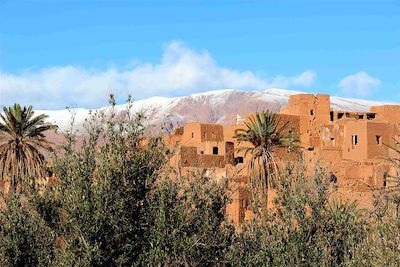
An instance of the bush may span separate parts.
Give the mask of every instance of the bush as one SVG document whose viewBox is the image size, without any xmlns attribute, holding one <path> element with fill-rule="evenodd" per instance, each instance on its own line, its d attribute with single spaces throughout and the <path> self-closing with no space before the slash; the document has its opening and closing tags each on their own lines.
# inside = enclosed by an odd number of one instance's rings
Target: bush
<svg viewBox="0 0 400 267">
<path fill-rule="evenodd" d="M 329 202 L 330 186 L 323 172 L 316 172 L 311 178 L 307 177 L 301 167 L 288 167 L 285 174 L 278 183 L 274 209 L 260 221 L 256 221 L 244 226 L 241 232 L 236 238 L 233 248 L 229 256 L 232 263 L 237 266 L 341 266 L 354 257 L 355 251 L 362 241 L 368 237 L 368 224 L 366 219 L 356 207 L 355 203 Z"/>
<path fill-rule="evenodd" d="M 38 211 L 39 210 L 35 203 L 30 203 L 29 198 L 23 192 L 15 193 L 10 197 L 5 199 L 5 203 L 6 207 L 0 209 L 0 266 L 51 266 L 55 258 L 55 240 L 56 234 L 51 228 Z"/>
<path fill-rule="evenodd" d="M 233 234 L 233 228 L 224 224 L 224 208 L 228 201 L 226 195 L 227 183 L 222 181 L 218 182 L 210 178 L 198 174 L 191 177 L 186 177 L 179 179 L 165 179 L 160 182 L 152 197 L 151 215 L 149 218 L 151 223 L 150 228 L 149 246 L 142 258 L 142 265 L 151 266 L 199 266 L 225 264 L 224 256 L 230 245 L 230 241 Z"/>
<path fill-rule="evenodd" d="M 150 205 L 148 195 L 165 162 L 165 150 L 161 141 L 157 138 L 144 139 L 144 129 L 143 124 L 145 117 L 141 114 L 131 115 L 129 108 L 122 116 L 115 113 L 115 104 L 112 100 L 110 110 L 110 115 L 96 114 L 85 124 L 89 135 L 78 148 L 74 135 L 67 136 L 70 141 L 66 145 L 62 154 L 55 159 L 54 171 L 59 180 L 57 187 L 57 197 L 61 202 L 63 216 L 60 222 L 64 244 L 62 250 L 60 262 L 64 265 L 93 266 L 125 266 L 134 264 L 145 246 L 148 233 L 147 219 Z"/>
</svg>

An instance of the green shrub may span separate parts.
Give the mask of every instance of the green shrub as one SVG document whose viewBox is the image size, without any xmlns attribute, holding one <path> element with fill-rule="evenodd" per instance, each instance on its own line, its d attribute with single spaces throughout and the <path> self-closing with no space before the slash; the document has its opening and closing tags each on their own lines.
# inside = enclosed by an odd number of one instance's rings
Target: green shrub
<svg viewBox="0 0 400 267">
<path fill-rule="evenodd" d="M 230 245 L 230 241 L 233 234 L 233 228 L 224 224 L 224 208 L 228 201 L 226 196 L 227 182 L 217 181 L 199 174 L 194 176 L 172 179 L 163 179 L 157 186 L 152 199 L 150 222 L 150 229 L 149 246 L 143 255 L 141 264 L 148 266 L 205 266 L 225 264 L 224 256 Z"/>
<path fill-rule="evenodd" d="M 331 188 L 323 172 L 318 171 L 311 177 L 307 177 L 303 169 L 299 168 L 288 167 L 286 174 L 281 177 L 277 187 L 277 194 L 275 200 L 275 208 L 261 220 L 243 226 L 241 233 L 237 237 L 229 257 L 231 262 L 236 266 L 343 266 L 348 260 L 353 258 L 355 251 L 360 244 L 368 235 L 368 223 L 365 217 L 354 203 L 328 202 Z"/>
<path fill-rule="evenodd" d="M 30 203 L 29 198 L 21 192 L 19 193 L 14 193 L 10 198 L 6 198 L 5 203 L 6 207 L 0 209 L 0 266 L 51 266 L 55 258 L 55 241 L 56 233 L 52 230 L 50 226 L 37 211 L 38 210 L 34 203 Z"/>
<path fill-rule="evenodd" d="M 129 109 L 123 115 L 115 113 L 115 104 L 112 100 L 110 110 L 111 115 L 95 114 L 86 124 L 88 135 L 81 145 L 77 144 L 74 137 L 68 136 L 70 142 L 65 145 L 63 153 L 54 160 L 54 171 L 59 180 L 57 188 L 57 196 L 61 203 L 63 217 L 60 221 L 64 243 L 62 248 L 60 262 L 66 266 L 128 266 L 134 264 L 146 244 L 146 237 L 148 233 L 147 219 L 150 205 L 148 195 L 165 162 L 165 149 L 159 138 L 144 139 L 144 124 L 145 117 L 141 114 L 132 115 Z M 148 142 L 146 146 L 142 144 Z"/>
</svg>

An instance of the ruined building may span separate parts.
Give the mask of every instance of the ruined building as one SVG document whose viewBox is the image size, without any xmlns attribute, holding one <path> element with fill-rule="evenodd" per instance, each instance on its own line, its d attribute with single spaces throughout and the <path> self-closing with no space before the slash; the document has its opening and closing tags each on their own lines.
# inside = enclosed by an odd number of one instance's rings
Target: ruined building
<svg viewBox="0 0 400 267">
<path fill-rule="evenodd" d="M 400 105 L 372 106 L 369 112 L 333 111 L 330 106 L 330 95 L 299 94 L 291 96 L 287 107 L 280 112 L 281 123 L 289 121 L 294 130 L 298 133 L 301 145 L 301 153 L 308 169 L 312 170 L 317 162 L 324 166 L 334 178 L 333 182 L 337 183 L 339 196 L 359 201 L 360 207 L 368 207 L 372 205 L 371 191 L 387 186 L 386 174 L 393 171 L 385 158 L 389 157 L 391 152 L 385 144 L 400 146 L 395 140 L 400 141 Z M 235 130 L 243 127 L 243 119 L 238 115 L 238 123 L 234 125 L 224 125 L 197 123 L 190 123 L 176 130 L 174 134 L 167 138 L 168 143 L 178 151 L 171 160 L 171 164 L 184 173 L 192 171 L 201 171 L 208 175 L 216 177 L 232 177 L 232 202 L 227 208 L 226 212 L 229 219 L 236 223 L 243 221 L 248 207 L 248 193 L 245 186 L 247 179 L 246 157 L 235 149 L 241 146 L 249 146 L 250 144 L 239 144 L 234 138 Z M 286 160 L 291 160 L 289 156 Z"/>
</svg>

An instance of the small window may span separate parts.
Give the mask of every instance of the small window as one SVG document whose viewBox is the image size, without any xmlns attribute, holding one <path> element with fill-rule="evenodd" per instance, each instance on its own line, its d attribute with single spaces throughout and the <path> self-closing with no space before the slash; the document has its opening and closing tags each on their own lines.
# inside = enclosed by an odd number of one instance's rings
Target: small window
<svg viewBox="0 0 400 267">
<path fill-rule="evenodd" d="M 330 121 L 333 121 L 334 119 L 334 113 L 332 110 L 330 113 Z"/>
<path fill-rule="evenodd" d="M 194 133 L 191 133 L 192 138 L 194 138 Z"/>
<path fill-rule="evenodd" d="M 329 174 L 329 182 L 331 183 L 335 183 L 336 184 L 337 183 L 337 179 L 336 175 L 334 175 L 331 171 Z"/>
<path fill-rule="evenodd" d="M 359 119 L 363 119 L 364 117 L 364 115 L 359 115 L 358 117 Z"/>
<path fill-rule="evenodd" d="M 375 118 L 375 113 L 368 113 L 367 115 L 367 119 L 370 120 L 376 119 Z"/>
<path fill-rule="evenodd" d="M 242 163 L 243 163 L 243 157 L 239 157 L 235 158 L 235 165 Z"/>
<path fill-rule="evenodd" d="M 382 142 L 382 136 L 378 135 L 376 135 L 376 142 L 379 146 Z"/>
<path fill-rule="evenodd" d="M 350 117 L 350 113 L 346 113 L 346 117 L 349 118 Z"/>
<path fill-rule="evenodd" d="M 387 172 L 385 172 L 383 176 L 383 187 L 386 187 L 387 185 Z"/>
<path fill-rule="evenodd" d="M 203 137 L 205 140 L 206 136 L 206 133 L 204 131 L 203 133 Z"/>
<path fill-rule="evenodd" d="M 314 114 L 313 109 L 310 110 L 310 115 L 313 116 Z"/>
<path fill-rule="evenodd" d="M 218 155 L 218 147 L 213 147 L 213 155 Z"/>
<path fill-rule="evenodd" d="M 352 135 L 352 144 L 353 146 L 358 144 L 358 136 L 356 135 Z"/>
<path fill-rule="evenodd" d="M 200 154 L 204 154 L 204 151 L 202 150 L 201 149 Z"/>
<path fill-rule="evenodd" d="M 338 119 L 341 119 L 343 117 L 344 113 L 338 113 Z"/>
</svg>

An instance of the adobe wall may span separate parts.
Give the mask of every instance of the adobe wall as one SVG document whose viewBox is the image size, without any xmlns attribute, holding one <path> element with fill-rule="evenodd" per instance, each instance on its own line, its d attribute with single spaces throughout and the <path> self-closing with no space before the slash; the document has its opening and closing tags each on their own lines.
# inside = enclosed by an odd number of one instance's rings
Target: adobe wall
<svg viewBox="0 0 400 267">
<path fill-rule="evenodd" d="M 298 94 L 290 97 L 288 107 L 280 112 L 289 115 L 295 115 L 299 116 L 299 133 L 300 141 L 303 147 L 308 148 L 318 147 L 320 144 L 320 137 L 319 139 L 320 129 L 321 125 L 328 123 L 330 120 L 330 99 L 329 95 L 319 94 L 316 95 L 312 94 Z"/>
<path fill-rule="evenodd" d="M 201 140 L 202 142 L 209 141 L 223 142 L 224 140 L 223 127 L 222 125 L 210 124 L 201 124 L 200 126 L 201 136 Z"/>
<path fill-rule="evenodd" d="M 400 124 L 400 105 L 382 105 L 380 106 L 372 106 L 370 109 L 371 112 L 373 112 L 377 113 L 377 118 L 384 121 L 397 124 Z"/>
<path fill-rule="evenodd" d="M 321 149 L 329 150 L 330 149 L 342 150 L 342 146 L 344 137 L 344 126 L 336 123 L 334 124 L 325 125 L 321 126 L 320 140 L 321 142 Z M 341 154 L 340 157 L 341 159 Z"/>
<path fill-rule="evenodd" d="M 389 125 L 383 122 L 369 122 L 367 125 L 367 150 L 367 155 L 368 159 L 379 158 L 384 158 L 388 157 L 388 148 L 383 144 L 387 144 L 391 143 L 391 139 Z"/>
<path fill-rule="evenodd" d="M 199 123 L 187 123 L 183 128 L 183 133 L 181 139 L 181 145 L 186 145 L 191 146 L 189 145 L 200 143 L 201 141 L 201 124 Z"/>
<path fill-rule="evenodd" d="M 187 167 L 210 168 L 224 168 L 225 166 L 225 160 L 224 156 L 220 155 L 215 155 L 197 154 L 197 150 L 198 148 L 194 146 L 182 146 L 180 149 L 180 166 L 183 167 Z"/>
<path fill-rule="evenodd" d="M 368 146 L 367 133 L 367 121 L 347 120 L 344 126 L 343 142 L 342 153 L 342 158 L 352 160 L 364 160 L 368 158 L 367 150 Z"/>
</svg>

